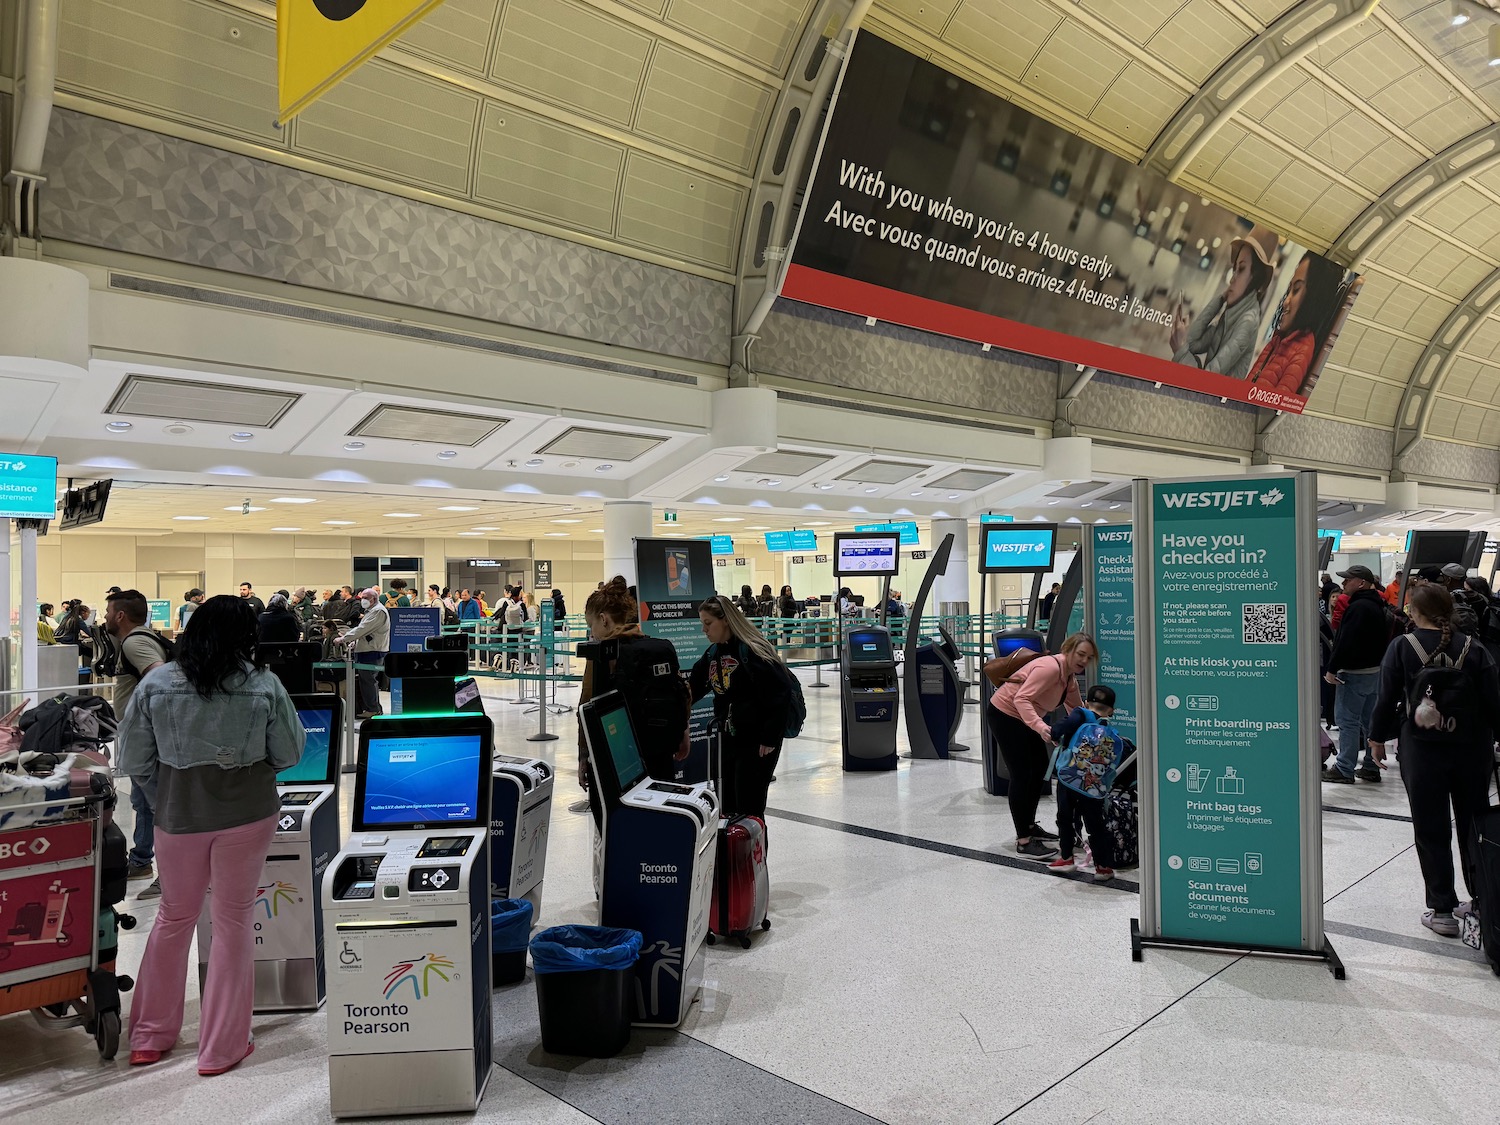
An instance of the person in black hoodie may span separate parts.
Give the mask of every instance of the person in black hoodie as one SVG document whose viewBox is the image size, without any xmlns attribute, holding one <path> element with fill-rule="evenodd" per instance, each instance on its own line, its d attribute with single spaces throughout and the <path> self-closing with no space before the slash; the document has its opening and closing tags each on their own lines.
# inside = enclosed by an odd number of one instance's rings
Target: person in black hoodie
<svg viewBox="0 0 1500 1125">
<path fill-rule="evenodd" d="M 302 622 L 295 612 L 291 609 L 287 598 L 279 593 L 272 596 L 266 610 L 257 616 L 257 639 L 258 643 L 279 642 L 296 642 L 302 639 Z"/>
<path fill-rule="evenodd" d="M 691 670 L 689 681 L 694 702 L 713 691 L 715 715 L 722 727 L 722 772 L 721 808 L 726 816 L 752 815 L 764 818 L 770 785 L 781 751 L 791 694 L 788 673 L 771 642 L 749 622 L 730 599 L 716 594 L 699 605 L 699 616 L 709 647 Z"/>
<path fill-rule="evenodd" d="M 1366 748 L 1363 764 L 1358 764 L 1361 748 L 1366 746 L 1376 702 L 1381 662 L 1389 643 L 1390 631 L 1385 602 L 1376 585 L 1375 575 L 1369 568 L 1357 564 L 1339 573 L 1349 600 L 1334 635 L 1326 663 L 1325 682 L 1337 685 L 1334 710 L 1339 733 L 1337 758 L 1323 773 L 1324 782 L 1353 783 L 1356 777 L 1370 782 L 1381 782 L 1381 772 Z"/>
<path fill-rule="evenodd" d="M 1380 688 L 1368 744 L 1376 763 L 1384 763 L 1386 741 L 1398 737 L 1401 774 L 1409 799 L 1416 850 L 1424 881 L 1427 910 L 1420 922 L 1438 935 L 1453 937 L 1459 933 L 1452 852 L 1452 831 L 1456 827 L 1464 881 L 1472 898 L 1477 883 L 1468 839 L 1474 818 L 1488 809 L 1493 744 L 1500 733 L 1500 675 L 1487 649 L 1452 628 L 1452 594 L 1437 584 L 1419 586 L 1409 601 L 1414 630 L 1389 646 L 1380 668 Z M 1465 679 L 1462 692 L 1440 697 L 1450 715 L 1434 714 L 1431 699 L 1423 699 L 1412 711 L 1409 699 L 1418 677 L 1441 654 L 1458 667 Z"/>
</svg>

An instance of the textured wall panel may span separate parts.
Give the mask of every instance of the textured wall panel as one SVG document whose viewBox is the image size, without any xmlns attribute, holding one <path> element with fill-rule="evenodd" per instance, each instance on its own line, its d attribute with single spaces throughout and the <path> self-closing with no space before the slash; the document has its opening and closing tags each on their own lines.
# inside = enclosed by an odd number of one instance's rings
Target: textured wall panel
<svg viewBox="0 0 1500 1125">
<path fill-rule="evenodd" d="M 1392 455 L 1392 436 L 1390 431 L 1351 424 L 1313 416 L 1287 414 L 1262 441 L 1262 449 L 1274 460 L 1284 459 L 1296 463 L 1316 463 L 1343 468 L 1362 468 L 1381 471 L 1390 470 Z"/>
<path fill-rule="evenodd" d="M 1248 453 L 1254 445 L 1255 415 L 1253 408 L 1217 402 L 1192 393 L 1165 387 L 1158 389 L 1141 381 L 1105 373 L 1097 374 L 1080 396 L 1071 416 L 1074 424 L 1104 435 L 1111 433 L 1171 440 L 1218 448 L 1231 453 Z"/>
<path fill-rule="evenodd" d="M 1405 473 L 1437 481 L 1452 480 L 1492 485 L 1500 483 L 1500 452 L 1493 448 L 1486 448 L 1422 438 L 1400 460 L 1398 467 Z"/>
<path fill-rule="evenodd" d="M 503 323 L 724 365 L 728 362 L 731 286 L 445 209 L 69 111 L 53 115 L 47 151 L 48 186 L 42 194 L 42 229 L 48 237 Z"/>
<path fill-rule="evenodd" d="M 853 390 L 912 399 L 916 405 L 974 409 L 1050 422 L 1054 411 L 1057 379 L 1055 363 L 999 350 L 984 353 L 975 345 L 885 324 L 869 327 L 859 318 L 782 300 L 767 320 L 750 356 L 756 371 Z"/>
</svg>

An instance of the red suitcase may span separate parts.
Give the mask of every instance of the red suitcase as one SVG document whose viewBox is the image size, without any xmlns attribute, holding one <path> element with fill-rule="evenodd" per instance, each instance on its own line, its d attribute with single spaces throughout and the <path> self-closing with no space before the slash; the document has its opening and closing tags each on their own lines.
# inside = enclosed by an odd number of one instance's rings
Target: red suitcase
<svg viewBox="0 0 1500 1125">
<path fill-rule="evenodd" d="M 717 937 L 735 937 L 744 949 L 751 945 L 751 935 L 756 929 L 769 930 L 769 879 L 766 861 L 766 826 L 759 817 L 743 816 L 730 821 L 721 821 L 717 841 L 715 875 L 710 912 L 710 943 Z"/>
</svg>

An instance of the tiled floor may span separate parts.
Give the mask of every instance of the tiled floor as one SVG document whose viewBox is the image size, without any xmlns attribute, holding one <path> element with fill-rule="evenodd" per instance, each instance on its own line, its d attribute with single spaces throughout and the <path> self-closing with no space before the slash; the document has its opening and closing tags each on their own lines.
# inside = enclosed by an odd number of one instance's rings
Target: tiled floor
<svg viewBox="0 0 1500 1125">
<path fill-rule="evenodd" d="M 721 1122 L 1061 1123 L 1207 1120 L 1346 1123 L 1500 1119 L 1491 1102 L 1500 1040 L 1500 983 L 1471 951 L 1420 928 L 1421 891 L 1402 789 L 1393 772 L 1382 785 L 1325 786 L 1325 891 L 1329 932 L 1349 971 L 1342 983 L 1318 965 L 1154 949 L 1132 964 L 1127 934 L 1138 903 L 1129 882 L 1110 888 L 1057 877 L 1013 857 L 1004 800 L 983 794 L 974 754 L 946 762 L 902 762 L 896 774 L 844 774 L 839 767 L 837 699 L 832 691 L 807 690 L 811 714 L 804 736 L 789 745 L 771 793 L 770 844 L 774 929 L 747 951 L 721 945 L 709 951 L 706 989 L 680 1032 L 638 1033 L 625 1053 L 604 1063 L 558 1058 L 541 1052 L 531 982 L 496 993 L 496 1069 L 476 1120 L 514 1123 Z M 149 1070 L 101 1062 L 82 1031 L 45 1035 L 27 1014 L 0 1019 L 0 1118 L 10 1125 L 118 1119 L 260 1122 L 328 1119 L 323 1013 L 258 1018 L 256 1057 L 235 1073 L 208 1081 L 195 1076 L 196 976 L 181 1050 Z M 593 921 L 587 815 L 578 811 L 570 715 L 562 742 L 527 743 L 536 719 L 498 692 L 487 700 L 504 750 L 559 761 L 542 922 Z M 126 972 L 136 964 L 154 910 L 139 906 L 140 927 L 121 942 Z M 968 708 L 960 738 L 977 747 L 975 708 Z"/>
</svg>

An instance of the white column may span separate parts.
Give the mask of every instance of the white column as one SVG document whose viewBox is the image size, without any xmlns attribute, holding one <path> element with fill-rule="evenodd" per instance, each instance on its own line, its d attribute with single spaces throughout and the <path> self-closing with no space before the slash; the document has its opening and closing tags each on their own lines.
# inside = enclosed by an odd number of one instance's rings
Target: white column
<svg viewBox="0 0 1500 1125">
<path fill-rule="evenodd" d="M 937 576 L 932 589 L 932 602 L 930 609 L 934 612 L 942 612 L 944 606 L 956 603 L 967 605 L 970 591 L 969 532 L 968 520 L 962 519 L 944 518 L 931 521 L 931 543 L 934 550 L 939 548 L 945 536 L 952 533 L 954 541 L 945 573 Z"/>
<path fill-rule="evenodd" d="M 34 527 L 23 527 L 19 533 L 20 557 L 19 561 L 21 577 L 18 611 L 20 642 L 20 688 L 31 693 L 41 686 L 38 679 L 37 632 L 37 532 Z"/>
<path fill-rule="evenodd" d="M 650 538 L 652 534 L 652 507 L 648 501 L 615 501 L 604 504 L 604 581 L 622 574 L 630 585 L 637 583 L 634 543 L 636 539 Z"/>
<path fill-rule="evenodd" d="M 19 655 L 11 646 L 12 633 L 11 578 L 12 553 L 11 548 L 11 520 L 0 518 L 0 635 L 6 638 L 5 666 L 0 669 L 0 687 L 19 688 L 19 683 L 9 683 L 13 668 L 19 665 Z M 0 713 L 7 711 L 15 704 L 14 697 L 0 697 Z"/>
</svg>

